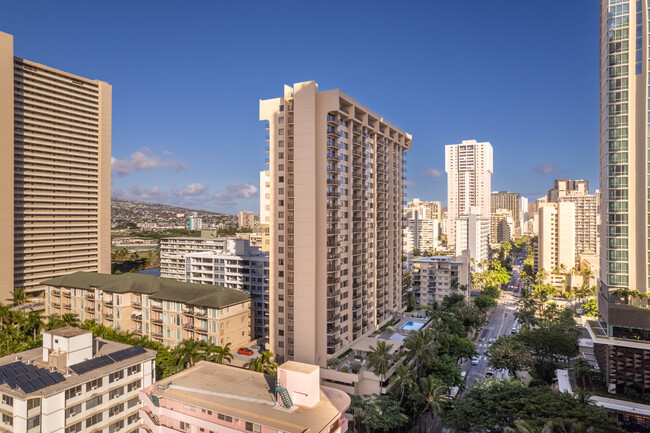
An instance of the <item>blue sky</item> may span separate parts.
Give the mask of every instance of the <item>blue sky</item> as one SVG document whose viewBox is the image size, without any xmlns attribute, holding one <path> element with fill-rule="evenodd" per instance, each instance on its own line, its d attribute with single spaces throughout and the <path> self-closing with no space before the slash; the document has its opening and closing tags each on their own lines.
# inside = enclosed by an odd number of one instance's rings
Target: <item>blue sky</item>
<svg viewBox="0 0 650 433">
<path fill-rule="evenodd" d="M 500 1 L 344 2 L 235 2 L 161 1 L 61 2 L 7 2 L 0 17 L 0 30 L 14 35 L 14 55 L 84 76 L 108 81 L 113 87 L 113 193 L 117 196 L 233 213 L 241 209 L 258 211 L 258 172 L 264 168 L 265 131 L 258 119 L 258 100 L 280 96 L 283 85 L 315 79 L 321 89 L 339 88 L 413 135 L 413 149 L 408 155 L 408 198 L 446 201 L 446 176 L 444 172 L 444 145 L 471 139 L 491 142 L 494 148 L 493 190 L 514 190 L 533 199 L 544 194 L 558 177 L 589 179 L 592 191 L 597 187 L 598 75 L 598 2 L 586 0 L 559 2 Z"/>
</svg>

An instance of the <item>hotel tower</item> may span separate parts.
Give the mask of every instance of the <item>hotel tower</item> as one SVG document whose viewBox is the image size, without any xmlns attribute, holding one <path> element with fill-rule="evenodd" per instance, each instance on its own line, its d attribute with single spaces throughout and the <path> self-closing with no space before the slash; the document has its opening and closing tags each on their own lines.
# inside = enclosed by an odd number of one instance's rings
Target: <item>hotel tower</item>
<svg viewBox="0 0 650 433">
<path fill-rule="evenodd" d="M 606 384 L 611 392 L 620 392 L 631 386 L 642 391 L 650 391 L 650 313 L 647 296 L 650 286 L 650 134 L 648 46 L 649 18 L 647 1 L 601 0 L 600 45 L 600 115 L 599 129 L 601 210 L 601 259 L 598 292 L 599 311 L 602 319 L 588 328 L 594 337 L 596 358 L 605 374 Z"/>
<path fill-rule="evenodd" d="M 270 264 L 270 310 L 273 314 L 270 332 L 271 347 L 282 360 L 292 360 L 325 366 L 328 358 L 344 352 L 356 341 L 386 323 L 402 305 L 402 207 L 404 203 L 405 151 L 411 148 L 411 135 L 337 89 L 319 92 L 316 82 L 296 83 L 293 88 L 285 86 L 283 95 L 279 98 L 260 101 L 260 119 L 267 122 L 269 146 L 270 188 L 270 233 L 271 239 Z"/>
<path fill-rule="evenodd" d="M 77 76 L 14 56 L 12 35 L 0 32 L 0 222 L 3 227 L 0 233 L 0 298 L 5 299 L 13 288 L 20 286 L 36 290 L 41 288 L 40 283 L 56 276 L 77 271 L 96 271 L 110 273 L 111 89 L 107 83 Z"/>
</svg>

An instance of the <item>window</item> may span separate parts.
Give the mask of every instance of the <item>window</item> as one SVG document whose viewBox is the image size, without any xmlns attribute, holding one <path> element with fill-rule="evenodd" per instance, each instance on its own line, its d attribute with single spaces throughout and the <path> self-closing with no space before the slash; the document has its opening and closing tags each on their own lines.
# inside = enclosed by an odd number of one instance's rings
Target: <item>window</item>
<svg viewBox="0 0 650 433">
<path fill-rule="evenodd" d="M 102 421 L 103 416 L 103 412 L 100 412 L 87 419 L 86 420 L 86 428 L 88 428 Z"/>
<path fill-rule="evenodd" d="M 140 401 L 139 402 L 139 397 L 134 397 L 128 401 L 127 405 L 129 409 L 138 405 Z"/>
<path fill-rule="evenodd" d="M 6 414 L 2 414 L 2 423 L 6 425 L 13 426 L 13 417 L 10 416 Z"/>
<path fill-rule="evenodd" d="M 68 418 L 73 417 L 81 413 L 82 409 L 82 404 L 80 403 L 76 405 L 66 409 L 65 414 L 65 418 L 68 419 Z"/>
<path fill-rule="evenodd" d="M 40 407 L 41 403 L 41 399 L 31 399 L 27 400 L 27 409 L 28 411 L 35 408 Z"/>
<path fill-rule="evenodd" d="M 13 397 L 6 395 L 2 395 L 2 404 L 10 406 L 13 406 Z"/>
<path fill-rule="evenodd" d="M 30 430 L 39 426 L 40 424 L 40 415 L 37 415 L 27 420 L 27 429 Z"/>
<path fill-rule="evenodd" d="M 127 385 L 127 392 L 130 392 L 141 387 L 141 381 L 139 378 L 138 380 Z"/>
<path fill-rule="evenodd" d="M 73 398 L 82 394 L 82 389 L 81 385 L 72 388 L 65 391 L 65 396 L 66 400 Z"/>
<path fill-rule="evenodd" d="M 102 378 L 98 378 L 87 383 L 86 386 L 86 392 L 89 392 L 98 388 L 102 386 Z"/>
<path fill-rule="evenodd" d="M 66 428 L 65 431 L 65 433 L 78 433 L 82 431 L 82 422 L 79 422 L 75 424 Z"/>
<path fill-rule="evenodd" d="M 109 392 L 109 400 L 122 396 L 124 393 L 124 387 L 120 387 L 118 388 L 113 390 Z"/>
<path fill-rule="evenodd" d="M 187 404 L 184 403 L 183 406 L 184 409 L 191 411 L 195 411 L 197 409 L 194 406 Z"/>
<path fill-rule="evenodd" d="M 248 431 L 259 433 L 261 432 L 261 426 L 258 424 L 254 424 L 250 422 L 245 422 L 245 429 Z"/>
<path fill-rule="evenodd" d="M 139 364 L 136 365 L 128 368 L 127 373 L 128 376 L 141 372 L 141 365 Z"/>
<path fill-rule="evenodd" d="M 223 420 L 227 422 L 232 422 L 232 417 L 230 416 L 225 415 L 220 413 L 218 413 L 218 418 L 219 420 Z"/>
<path fill-rule="evenodd" d="M 181 421 L 180 424 L 180 429 L 184 431 L 189 431 L 190 427 L 190 424 Z"/>
<path fill-rule="evenodd" d="M 86 401 L 86 410 L 92 409 L 93 408 L 103 403 L 103 395 L 99 395 L 99 396 L 94 397 Z"/>
<path fill-rule="evenodd" d="M 120 370 L 109 375 L 109 383 L 112 383 L 116 381 L 120 380 L 124 378 L 124 370 Z"/>
</svg>

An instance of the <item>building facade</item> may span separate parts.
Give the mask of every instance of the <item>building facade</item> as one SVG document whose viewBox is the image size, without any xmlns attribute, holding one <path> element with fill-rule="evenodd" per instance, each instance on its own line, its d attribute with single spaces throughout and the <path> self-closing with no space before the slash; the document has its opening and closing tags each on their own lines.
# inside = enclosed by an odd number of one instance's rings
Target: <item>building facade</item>
<svg viewBox="0 0 650 433">
<path fill-rule="evenodd" d="M 320 385 L 319 367 L 295 362 L 287 362 L 279 366 L 277 376 L 270 376 L 260 373 L 209 362 L 201 361 L 193 367 L 171 376 L 141 391 L 140 395 L 143 405 L 140 414 L 147 432 L 158 433 L 177 431 L 227 433 L 241 432 L 286 433 L 320 432 L 325 433 L 346 433 L 349 424 L 344 414 L 352 401 L 345 392 Z"/>
<path fill-rule="evenodd" d="M 407 218 L 414 218 L 416 211 L 420 218 L 425 219 L 434 219 L 441 220 L 441 202 L 437 201 L 424 202 L 417 198 L 414 198 L 412 201 L 408 202 L 405 208 L 405 214 Z"/>
<path fill-rule="evenodd" d="M 521 210 L 522 201 L 519 193 L 515 193 L 506 191 L 497 191 L 491 193 L 491 200 L 490 204 L 492 213 L 493 213 L 500 209 L 505 209 L 509 211 L 514 223 L 514 228 L 520 227 L 522 221 Z"/>
<path fill-rule="evenodd" d="M 468 293 L 470 274 L 470 265 L 468 256 L 449 257 L 447 256 L 434 256 L 432 257 L 421 257 L 410 260 L 412 272 L 412 282 L 410 290 L 414 293 L 416 303 L 421 306 L 431 305 L 435 302 L 440 302 L 447 296 L 460 293 L 465 297 Z"/>
<path fill-rule="evenodd" d="M 439 245 L 440 224 L 438 219 L 421 218 L 418 210 L 405 211 L 404 243 L 405 247 L 405 256 L 412 256 L 415 248 L 421 251 L 435 251 Z"/>
<path fill-rule="evenodd" d="M 144 349 L 140 346 L 134 346 L 93 338 L 92 332 L 71 327 L 44 332 L 43 337 L 43 348 L 37 348 L 0 358 L 0 399 L 0 410 L 2 414 L 0 432 L 61 432 L 72 433 L 89 431 L 123 433 L 137 433 L 142 423 L 139 417 L 140 401 L 138 394 L 142 389 L 152 385 L 155 373 L 155 351 Z"/>
<path fill-rule="evenodd" d="M 594 349 L 608 387 L 613 392 L 623 392 L 626 387 L 633 387 L 638 391 L 647 392 L 650 388 L 649 360 L 650 356 L 650 313 L 647 299 L 642 296 L 648 293 L 650 286 L 650 259 L 649 255 L 650 211 L 648 200 L 650 189 L 647 179 L 647 166 L 650 161 L 648 153 L 648 54 L 648 1 L 601 0 L 600 51 L 600 155 L 601 227 L 600 278 L 598 288 L 598 302 L 602 325 Z M 639 292 L 641 296 L 626 296 L 619 294 L 630 290 Z"/>
<path fill-rule="evenodd" d="M 248 228 L 252 229 L 255 225 L 255 215 L 253 212 L 247 211 L 240 211 L 238 215 L 238 226 L 241 228 Z"/>
<path fill-rule="evenodd" d="M 194 215 L 190 216 L 188 220 L 188 227 L 190 231 L 199 231 L 203 229 L 203 222 L 202 217 L 199 217 L 195 212 Z"/>
<path fill-rule="evenodd" d="M 260 172 L 260 229 L 259 231 L 262 237 L 261 242 L 261 250 L 264 252 L 270 252 L 270 220 L 271 222 L 270 210 L 271 206 L 270 201 L 270 170 L 265 170 Z"/>
<path fill-rule="evenodd" d="M 474 207 L 469 209 L 469 214 L 459 215 L 455 221 L 455 229 L 457 241 L 455 245 L 456 256 L 468 255 L 475 265 L 489 259 L 490 227 L 490 219 L 481 216 L 479 208 Z"/>
<path fill-rule="evenodd" d="M 150 275 L 129 273 L 118 275 L 79 272 L 55 278 L 44 282 L 46 286 L 46 312 L 53 315 L 76 314 L 81 321 L 90 320 L 111 328 L 131 332 L 139 336 L 146 336 L 151 340 L 169 347 L 175 346 L 184 340 L 196 340 L 222 346 L 230 342 L 234 348 L 251 342 L 251 297 L 243 291 L 222 287 L 180 282 Z"/>
<path fill-rule="evenodd" d="M 547 198 L 547 202 L 559 203 L 560 202 L 572 202 L 575 206 L 575 244 L 576 260 L 581 253 L 589 252 L 598 254 L 600 246 L 600 237 L 598 232 L 600 223 L 598 200 L 599 191 L 592 195 L 589 194 L 589 183 L 585 180 L 580 180 L 556 179 L 553 188 L 548 191 Z"/>
<path fill-rule="evenodd" d="M 3 299 L 8 297 L 11 290 L 18 286 L 37 291 L 42 290 L 41 281 L 74 271 L 92 271 L 109 272 L 111 268 L 110 222 L 111 168 L 111 86 L 104 82 L 81 77 L 13 56 L 13 36 L 0 32 L 0 140 L 3 149 L 0 201 L 0 218 L 5 228 L 0 235 L 3 250 L 0 254 L 0 277 Z"/>
<path fill-rule="evenodd" d="M 271 324 L 271 344 L 280 358 L 325 366 L 328 357 L 342 353 L 355 341 L 389 320 L 392 312 L 402 307 L 402 213 L 405 172 L 405 151 L 411 147 L 411 136 L 339 90 L 319 91 L 316 83 L 312 81 L 285 87 L 283 95 L 279 98 L 260 101 L 260 120 L 268 122 L 271 210 L 271 261 L 270 286 L 273 291 L 270 308 L 277 315 Z"/>
<path fill-rule="evenodd" d="M 510 210 L 506 209 L 494 209 L 491 214 L 490 221 L 491 219 L 490 230 L 490 240 L 492 244 L 498 244 L 501 242 L 506 242 L 511 240 L 514 235 L 515 229 L 515 223 Z"/>
<path fill-rule="evenodd" d="M 185 282 L 216 285 L 241 290 L 250 294 L 252 305 L 253 339 L 267 337 L 269 333 L 269 256 L 261 252 L 258 248 L 250 246 L 248 240 L 234 239 L 229 239 L 223 251 L 205 251 L 186 254 Z"/>
<path fill-rule="evenodd" d="M 551 284 L 562 285 L 566 280 L 566 276 L 560 274 L 567 274 L 576 264 L 575 234 L 576 230 L 575 204 L 571 202 L 562 202 L 558 203 L 544 203 L 540 205 L 538 212 L 538 222 L 539 226 L 537 248 L 537 255 L 535 263 L 535 272 L 544 269 Z"/>
<path fill-rule="evenodd" d="M 161 277 L 174 279 L 180 281 L 185 281 L 186 275 L 186 256 L 190 253 L 205 251 L 226 251 L 228 238 L 211 238 L 203 237 L 186 237 L 164 238 L 160 239 L 160 267 Z"/>
</svg>

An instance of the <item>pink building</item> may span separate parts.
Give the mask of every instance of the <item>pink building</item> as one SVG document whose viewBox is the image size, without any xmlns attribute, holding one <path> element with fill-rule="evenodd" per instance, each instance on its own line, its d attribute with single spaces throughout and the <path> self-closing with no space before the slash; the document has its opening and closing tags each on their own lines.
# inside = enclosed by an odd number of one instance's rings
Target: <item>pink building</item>
<svg viewBox="0 0 650 433">
<path fill-rule="evenodd" d="M 143 389 L 139 394 L 143 405 L 139 412 L 143 423 L 140 432 L 161 433 L 176 431 L 195 433 L 253 432 L 258 433 L 291 433 L 314 432 L 343 433 L 347 431 L 348 421 L 344 414 L 350 404 L 350 398 L 345 392 L 332 388 L 320 386 L 320 371 L 318 366 L 289 361 L 279 367 L 277 377 L 229 366 L 206 362 L 199 362 L 193 367 Z"/>
</svg>

